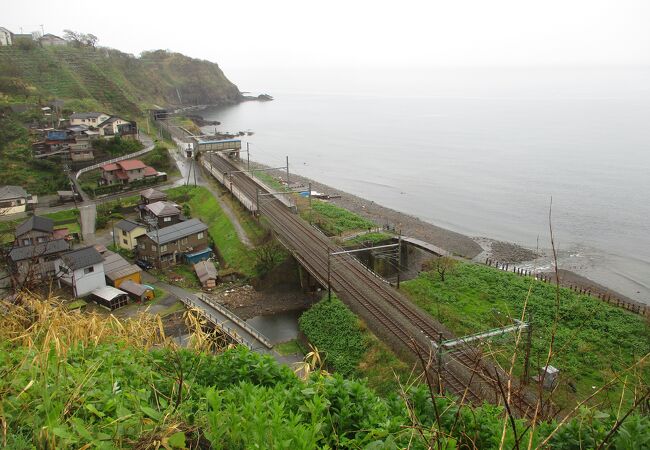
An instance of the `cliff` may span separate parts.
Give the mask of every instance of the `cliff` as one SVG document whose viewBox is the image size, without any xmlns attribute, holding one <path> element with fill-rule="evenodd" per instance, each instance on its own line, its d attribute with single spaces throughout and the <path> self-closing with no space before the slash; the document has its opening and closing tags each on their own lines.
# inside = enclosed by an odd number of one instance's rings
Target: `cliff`
<svg viewBox="0 0 650 450">
<path fill-rule="evenodd" d="M 100 108 L 113 112 L 136 116 L 141 114 L 143 110 L 156 106 L 166 107 L 211 104 L 229 104 L 241 101 L 242 97 L 237 87 L 229 81 L 217 64 L 161 50 L 144 53 L 139 57 L 108 48 L 43 47 L 33 46 L 0 47 L 0 102 L 16 102 L 35 103 L 53 99 L 73 100 L 82 105 L 79 109 Z"/>
</svg>

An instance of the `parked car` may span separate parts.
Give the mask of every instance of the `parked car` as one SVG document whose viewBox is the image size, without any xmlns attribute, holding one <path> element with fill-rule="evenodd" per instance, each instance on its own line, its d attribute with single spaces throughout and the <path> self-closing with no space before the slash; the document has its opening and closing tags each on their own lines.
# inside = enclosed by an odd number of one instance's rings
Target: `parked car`
<svg viewBox="0 0 650 450">
<path fill-rule="evenodd" d="M 147 261 L 142 259 L 139 259 L 135 261 L 135 264 L 139 267 L 144 270 L 148 270 L 153 268 L 153 265 Z"/>
</svg>

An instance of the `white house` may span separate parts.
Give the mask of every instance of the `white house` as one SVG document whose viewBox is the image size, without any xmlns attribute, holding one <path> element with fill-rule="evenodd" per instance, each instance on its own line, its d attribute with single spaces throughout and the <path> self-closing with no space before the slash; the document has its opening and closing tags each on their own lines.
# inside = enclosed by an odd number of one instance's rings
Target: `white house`
<svg viewBox="0 0 650 450">
<path fill-rule="evenodd" d="M 9 30 L 3 27 L 0 27 L 0 46 L 11 46 L 13 43 L 12 36 L 14 35 Z"/>
<path fill-rule="evenodd" d="M 95 290 L 106 286 L 103 262 L 103 256 L 92 246 L 78 249 L 62 254 L 60 259 L 56 262 L 57 271 L 60 275 L 60 281 L 72 287 L 73 293 L 75 297 L 81 297 L 89 294 Z"/>
<path fill-rule="evenodd" d="M 67 41 L 64 39 L 58 36 L 51 34 L 47 33 L 40 38 L 39 41 L 43 46 L 58 46 L 67 45 Z"/>
<path fill-rule="evenodd" d="M 70 117 L 70 123 L 72 126 L 79 125 L 85 125 L 91 127 L 96 127 L 110 118 L 110 115 L 100 112 L 88 112 L 84 113 L 73 113 Z"/>
<path fill-rule="evenodd" d="M 0 187 L 0 215 L 5 215 L 18 213 L 26 211 L 28 205 L 37 203 L 37 197 L 29 194 L 20 186 L 7 185 Z"/>
</svg>

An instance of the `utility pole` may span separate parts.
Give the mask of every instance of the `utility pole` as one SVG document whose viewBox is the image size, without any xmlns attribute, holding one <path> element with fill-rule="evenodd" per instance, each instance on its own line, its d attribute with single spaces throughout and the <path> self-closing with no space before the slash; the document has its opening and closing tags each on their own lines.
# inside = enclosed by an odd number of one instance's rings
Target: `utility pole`
<svg viewBox="0 0 650 450">
<path fill-rule="evenodd" d="M 260 198 L 260 192 L 259 188 L 256 188 L 256 211 L 258 220 L 259 222 L 260 210 L 260 201 L 259 196 Z"/>
<path fill-rule="evenodd" d="M 308 185 L 309 193 L 309 223 L 312 224 L 312 186 L 310 181 Z"/>
<path fill-rule="evenodd" d="M 331 301 L 331 253 L 329 247 L 327 247 L 328 256 L 327 273 L 327 279 L 328 297 L 328 301 Z"/>
<path fill-rule="evenodd" d="M 397 289 L 401 288 L 400 287 L 401 261 L 402 263 L 402 240 L 401 229 L 400 227 L 398 242 L 398 248 L 397 269 Z"/>
<path fill-rule="evenodd" d="M 528 322 L 526 342 L 525 359 L 524 371 L 523 378 L 523 383 L 527 385 L 529 380 L 530 374 L 530 356 L 532 344 L 532 331 L 533 333 L 532 324 L 532 314 L 529 313 Z"/>
<path fill-rule="evenodd" d="M 289 173 L 289 159 L 287 155 L 286 157 L 286 172 L 287 186 L 288 188 L 290 184 Z"/>
</svg>

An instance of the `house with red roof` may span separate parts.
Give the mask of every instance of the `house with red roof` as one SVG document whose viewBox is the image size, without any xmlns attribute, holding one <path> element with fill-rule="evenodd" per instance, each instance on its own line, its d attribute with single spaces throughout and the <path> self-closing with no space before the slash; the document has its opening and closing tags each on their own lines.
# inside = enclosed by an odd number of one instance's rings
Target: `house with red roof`
<svg viewBox="0 0 650 450">
<path fill-rule="evenodd" d="M 101 167 L 102 172 L 100 182 L 103 185 L 128 184 L 134 181 L 141 180 L 148 178 L 155 178 L 159 173 L 153 168 L 144 164 L 141 160 L 125 160 L 114 163 L 110 163 Z"/>
</svg>

